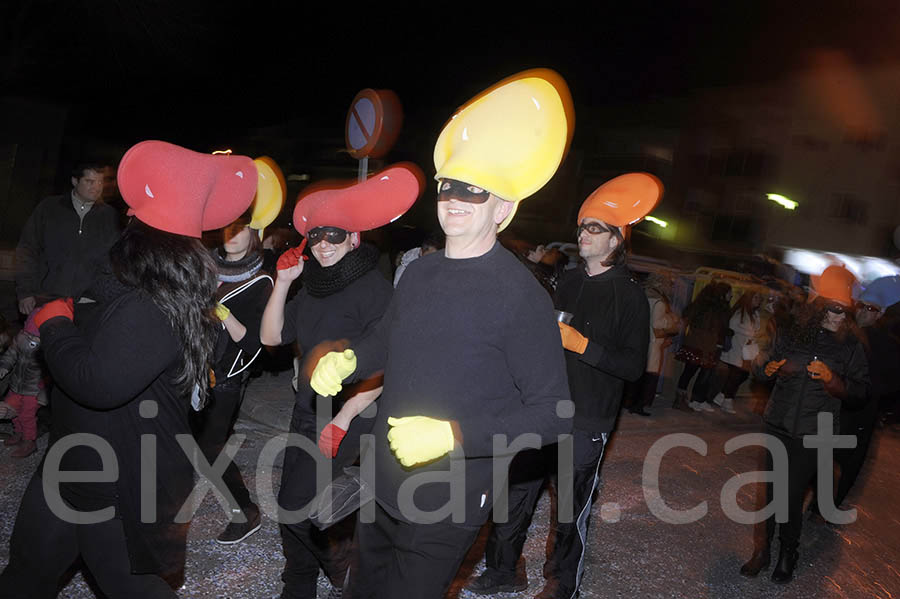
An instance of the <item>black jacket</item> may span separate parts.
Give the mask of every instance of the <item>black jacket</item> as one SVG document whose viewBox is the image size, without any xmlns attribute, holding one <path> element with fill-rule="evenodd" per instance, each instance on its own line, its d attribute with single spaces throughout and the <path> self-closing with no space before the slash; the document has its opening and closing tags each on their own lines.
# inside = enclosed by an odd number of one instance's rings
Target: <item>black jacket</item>
<svg viewBox="0 0 900 599">
<path fill-rule="evenodd" d="M 110 445 L 115 455 L 119 474 L 115 482 L 62 482 L 59 487 L 63 498 L 73 507 L 84 512 L 114 506 L 116 517 L 122 519 L 133 573 L 157 573 L 164 576 L 176 573 L 183 567 L 187 524 L 177 525 L 173 520 L 189 494 L 193 484 L 193 470 L 175 435 L 191 435 L 187 419 L 191 400 L 179 393 L 174 382 L 182 359 L 180 339 L 165 316 L 142 290 L 125 288 L 120 295 L 100 304 L 96 317 L 77 325 L 64 318 L 53 318 L 41 325 L 41 345 L 55 384 L 52 397 L 50 448 L 76 432 L 96 436 Z M 98 452 L 79 444 L 64 453 L 59 466 L 61 471 L 98 471 L 103 469 Z M 141 443 L 155 444 L 156 451 L 146 453 L 155 459 L 153 465 L 141 461 Z M 141 501 L 142 470 L 154 486 L 144 492 L 148 501 Z M 155 508 L 155 517 L 142 522 L 142 509 Z M 46 477 L 43 462 L 37 472 Z"/>
<path fill-rule="evenodd" d="M 99 267 L 106 262 L 106 255 L 120 235 L 120 222 L 118 213 L 114 208 L 101 202 L 95 202 L 82 220 L 76 212 L 70 194 L 46 198 L 36 207 L 25 224 L 16 249 L 16 292 L 19 299 L 32 296 L 45 298 L 66 297 L 81 298 L 99 271 Z"/>
<path fill-rule="evenodd" d="M 229 309 L 234 316 L 246 329 L 246 334 L 236 343 L 222 324 L 216 350 L 214 372 L 217 383 L 224 383 L 227 379 L 235 377 L 246 370 L 259 354 L 262 348 L 259 336 L 260 325 L 263 311 L 273 288 L 273 281 L 267 274 L 260 274 L 252 279 L 234 284 L 222 284 L 217 293 L 218 300 Z"/>
<path fill-rule="evenodd" d="M 867 399 L 869 384 L 868 363 L 863 346 L 851 333 L 842 338 L 830 331 L 820 328 L 812 342 L 805 346 L 796 345 L 788 340 L 786 335 L 779 337 L 770 356 L 759 356 L 754 362 L 754 372 L 758 378 L 767 379 L 775 378 L 776 382 L 764 413 L 764 422 L 770 427 L 781 433 L 797 438 L 817 432 L 817 416 L 824 411 L 834 415 L 834 432 L 839 431 L 839 414 L 842 407 L 853 409 L 863 406 Z M 828 384 L 810 377 L 806 367 L 815 358 L 823 362 L 832 370 L 834 376 Z M 766 362 L 787 359 L 786 363 L 771 377 L 765 376 L 764 369 Z"/>
<path fill-rule="evenodd" d="M 556 308 L 573 314 L 571 325 L 589 340 L 586 350 L 582 355 L 569 351 L 565 352 L 570 392 L 576 408 L 574 424 L 575 428 L 594 433 L 612 432 L 620 407 L 625 381 L 635 381 L 644 374 L 649 340 L 649 305 L 643 290 L 633 279 L 629 270 L 624 266 L 616 266 L 601 274 L 589 277 L 583 268 L 568 271 L 559 285 L 555 297 Z"/>
</svg>

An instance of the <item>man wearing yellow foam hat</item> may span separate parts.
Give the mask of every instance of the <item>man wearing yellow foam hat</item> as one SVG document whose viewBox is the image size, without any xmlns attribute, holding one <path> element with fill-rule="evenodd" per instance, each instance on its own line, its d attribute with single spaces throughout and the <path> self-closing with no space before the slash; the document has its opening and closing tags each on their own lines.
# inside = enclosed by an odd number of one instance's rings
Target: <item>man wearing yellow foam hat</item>
<svg viewBox="0 0 900 599">
<path fill-rule="evenodd" d="M 435 599 L 443 597 L 467 551 L 493 507 L 496 484 L 504 483 L 512 450 L 505 449 L 516 437 L 530 432 L 535 445 L 551 443 L 570 429 L 569 421 L 557 415 L 557 403 L 570 404 L 563 357 L 550 299 L 523 265 L 496 241 L 497 232 L 510 222 L 518 204 L 550 180 L 566 152 L 572 120 L 571 100 L 562 78 L 548 70 L 534 70 L 506 79 L 473 99 L 455 114 L 439 135 L 434 154 L 438 185 L 438 217 L 446 238 L 445 250 L 424 256 L 409 265 L 378 328 L 347 352 L 325 354 L 312 374 L 311 386 L 322 395 L 336 395 L 344 383 L 384 368 L 384 388 L 374 426 L 374 475 L 367 480 L 376 491 L 373 522 L 361 516 L 358 527 L 360 562 L 354 591 L 364 597 Z M 495 450 L 495 434 L 505 441 Z M 495 467 L 493 455 L 504 455 Z"/>
<path fill-rule="evenodd" d="M 559 517 L 562 507 L 556 511 L 554 547 L 544 568 L 546 583 L 539 599 L 573 598 L 580 584 L 592 495 L 597 487 L 600 463 L 620 407 L 625 381 L 635 381 L 644 373 L 649 339 L 649 307 L 645 295 L 625 265 L 624 228 L 640 220 L 657 205 L 663 188 L 655 177 L 644 173 L 630 173 L 610 180 L 587 197 L 578 214 L 577 239 L 583 267 L 569 272 L 560 282 L 554 300 L 557 309 L 572 316 L 568 324 L 558 323 L 564 347 L 570 392 L 575 406 L 571 479 L 560 471 L 559 505 L 571 509 L 572 519 Z M 543 484 L 541 453 L 527 450 L 518 455 L 511 466 L 508 521 L 494 525 L 486 547 L 486 570 L 465 588 L 482 595 L 523 590 L 528 586 L 524 571 L 517 567 L 535 504 Z"/>
</svg>

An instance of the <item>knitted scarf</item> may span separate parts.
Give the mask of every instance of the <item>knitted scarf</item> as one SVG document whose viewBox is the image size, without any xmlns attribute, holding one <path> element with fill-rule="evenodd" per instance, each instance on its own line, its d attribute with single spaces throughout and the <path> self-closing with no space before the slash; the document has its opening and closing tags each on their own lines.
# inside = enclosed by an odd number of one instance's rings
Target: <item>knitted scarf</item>
<svg viewBox="0 0 900 599">
<path fill-rule="evenodd" d="M 364 243 L 357 249 L 349 252 L 336 264 L 329 267 L 322 267 L 314 257 L 304 264 L 303 274 L 303 283 L 310 296 L 319 298 L 326 297 L 340 291 L 375 267 L 379 257 L 378 249 L 374 245 Z"/>
<path fill-rule="evenodd" d="M 255 252 L 249 253 L 241 259 L 236 261 L 227 261 L 223 248 L 218 248 L 211 251 L 216 264 L 218 275 L 218 279 L 223 283 L 232 283 L 245 281 L 250 279 L 261 269 L 263 261 L 263 257 L 261 252 Z"/>
</svg>

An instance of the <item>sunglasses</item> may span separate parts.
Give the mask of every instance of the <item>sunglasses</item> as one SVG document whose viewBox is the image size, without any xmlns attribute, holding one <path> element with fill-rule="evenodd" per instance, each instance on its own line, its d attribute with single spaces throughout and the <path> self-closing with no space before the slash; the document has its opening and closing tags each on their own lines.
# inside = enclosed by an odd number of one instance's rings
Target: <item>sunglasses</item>
<svg viewBox="0 0 900 599">
<path fill-rule="evenodd" d="M 610 229 L 604 225 L 599 223 L 583 223 L 577 227 L 576 232 L 576 237 L 578 237 L 583 231 L 587 231 L 589 234 L 596 235 L 603 233 L 611 233 Z"/>
<path fill-rule="evenodd" d="M 450 179 L 441 179 L 439 184 L 438 201 L 449 201 L 452 199 L 467 203 L 478 204 L 482 204 L 486 202 L 490 196 L 490 192 L 474 185 L 459 181 Z"/>
<path fill-rule="evenodd" d="M 838 315 L 845 314 L 846 310 L 844 307 L 838 304 L 826 304 L 826 310 L 831 313 Z"/>
<path fill-rule="evenodd" d="M 324 240 L 331 244 L 340 244 L 346 239 L 348 232 L 342 229 L 334 227 L 317 227 L 307 232 L 308 247 L 312 247 Z"/>
<path fill-rule="evenodd" d="M 856 305 L 858 309 L 866 310 L 866 311 L 874 313 L 880 311 L 880 308 L 874 305 L 864 303 L 860 303 Z"/>
</svg>

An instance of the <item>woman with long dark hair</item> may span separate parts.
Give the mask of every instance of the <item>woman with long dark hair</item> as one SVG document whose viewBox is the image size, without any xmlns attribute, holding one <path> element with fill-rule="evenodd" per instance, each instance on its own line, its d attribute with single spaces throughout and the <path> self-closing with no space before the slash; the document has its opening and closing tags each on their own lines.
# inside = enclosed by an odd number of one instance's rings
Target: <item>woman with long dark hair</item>
<svg viewBox="0 0 900 599">
<path fill-rule="evenodd" d="M 759 354 L 759 346 L 756 340 L 761 331 L 761 321 L 759 313 L 762 297 L 756 292 L 752 290 L 746 290 L 731 311 L 728 327 L 732 333 L 731 348 L 721 354 L 720 361 L 724 363 L 727 369 L 726 379 L 721 393 L 716 396 L 713 401 L 725 412 L 729 414 L 735 414 L 733 403 L 738 388 L 749 377 L 749 363 Z"/>
<path fill-rule="evenodd" d="M 105 595 L 113 597 L 170 598 L 183 575 L 187 524 L 175 518 L 193 487 L 193 468 L 175 436 L 190 434 L 188 411 L 205 403 L 210 364 L 219 325 L 215 315 L 216 267 L 199 239 L 202 230 L 222 227 L 243 212 L 252 200 L 257 174 L 251 160 L 238 156 L 208 156 L 155 140 L 131 147 L 120 163 L 118 179 L 120 189 L 135 218 L 109 253 L 111 272 L 94 282 L 92 295 L 100 303 L 86 320 L 73 313 L 71 300 L 56 300 L 43 306 L 34 318 L 40 330 L 44 355 L 55 382 L 49 449 L 23 496 L 10 542 L 10 561 L 0 578 L 0 598 L 55 598 L 62 575 L 79 556 Z"/>
<path fill-rule="evenodd" d="M 708 386 L 718 361 L 724 339 L 724 334 L 727 324 L 731 286 L 721 281 L 713 281 L 706 285 L 697 296 L 684 310 L 682 316 L 686 324 L 686 331 L 681 345 L 674 357 L 685 364 L 684 369 L 677 383 L 676 396 L 673 407 L 687 411 L 714 411 L 708 402 Z M 692 393 L 688 395 L 688 387 L 695 374 L 697 374 Z"/>
<path fill-rule="evenodd" d="M 787 485 L 788 520 L 779 524 L 780 550 L 777 564 L 771 576 L 773 581 L 782 584 L 791 581 L 798 559 L 798 547 L 801 531 L 804 493 L 817 472 L 817 448 L 804 446 L 804 435 L 817 435 L 819 414 L 828 413 L 834 417 L 832 430 L 822 432 L 838 434 L 840 408 L 861 405 L 866 401 L 869 386 L 868 365 L 864 348 L 848 313 L 852 304 L 851 292 L 854 276 L 842 267 L 832 266 L 812 281 L 817 295 L 814 300 L 798 309 L 795 321 L 787 333 L 778 337 L 771 355 L 755 362 L 755 375 L 777 381 L 764 413 L 765 431 L 771 447 L 767 448 L 765 471 L 773 470 L 773 452 L 787 453 L 787 472 L 775 471 L 775 483 L 766 483 L 766 504 L 771 503 L 774 493 L 773 485 Z M 741 575 L 753 577 L 770 564 L 770 544 L 774 536 L 776 513 L 764 522 L 765 535 L 758 534 L 753 557 L 741 567 Z"/>
</svg>

